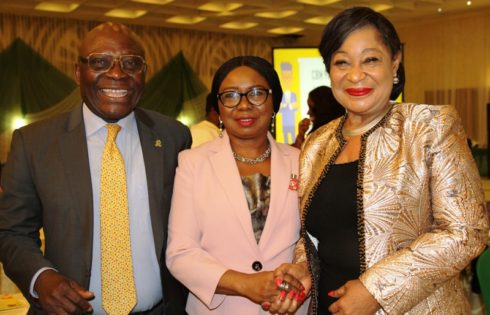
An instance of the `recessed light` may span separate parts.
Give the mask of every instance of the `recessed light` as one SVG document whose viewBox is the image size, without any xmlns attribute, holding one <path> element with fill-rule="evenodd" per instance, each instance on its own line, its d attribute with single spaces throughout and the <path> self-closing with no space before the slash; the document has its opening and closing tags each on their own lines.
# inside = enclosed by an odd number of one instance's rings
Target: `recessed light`
<svg viewBox="0 0 490 315">
<path fill-rule="evenodd" d="M 231 22 L 227 23 L 220 25 L 221 28 L 232 29 L 249 29 L 254 27 L 258 25 L 258 23 L 250 22 Z"/>
<path fill-rule="evenodd" d="M 307 23 L 321 25 L 325 25 L 334 17 L 332 16 L 316 16 L 318 17 L 313 17 L 306 20 L 304 21 Z"/>
<path fill-rule="evenodd" d="M 468 1 L 466 2 L 467 6 L 471 6 L 472 2 L 473 1 Z"/>
<path fill-rule="evenodd" d="M 200 16 L 176 16 L 172 17 L 165 20 L 170 23 L 181 24 L 196 24 L 205 20 L 207 18 Z"/>
<path fill-rule="evenodd" d="M 138 18 L 146 14 L 148 12 L 145 10 L 138 10 L 118 9 L 113 9 L 103 14 L 107 16 L 120 18 L 133 19 Z"/>
<path fill-rule="evenodd" d="M 78 8 L 79 4 L 75 3 L 64 3 L 46 2 L 42 2 L 38 4 L 37 4 L 35 8 L 37 10 L 55 12 L 71 12 Z"/>
<path fill-rule="evenodd" d="M 374 11 L 379 12 L 385 11 L 394 7 L 392 4 L 378 3 L 376 4 L 371 4 L 369 5 Z"/>
<path fill-rule="evenodd" d="M 323 6 L 335 3 L 341 1 L 339 0 L 297 0 L 297 2 L 302 3 L 314 5 L 321 6 Z"/>
<path fill-rule="evenodd" d="M 273 12 L 275 11 L 268 12 L 264 12 L 256 13 L 255 16 L 266 18 L 275 19 L 279 19 L 293 15 L 297 13 L 297 11 L 291 10 L 287 10 L 285 11 L 281 11 Z"/>
<path fill-rule="evenodd" d="M 441 13 L 442 12 L 442 8 L 440 6 L 437 10 L 437 12 Z"/>
<path fill-rule="evenodd" d="M 275 28 L 268 30 L 269 33 L 278 34 L 290 34 L 299 32 L 303 30 L 303 28 L 297 27 L 277 27 L 279 28 Z"/>
<path fill-rule="evenodd" d="M 207 11 L 216 12 L 221 12 L 232 11 L 239 8 L 243 6 L 243 4 L 242 3 L 228 2 L 210 2 L 202 5 L 198 7 L 198 9 Z"/>
<path fill-rule="evenodd" d="M 175 1 L 173 0 L 132 0 L 130 1 L 137 2 L 151 4 L 162 5 Z"/>
</svg>

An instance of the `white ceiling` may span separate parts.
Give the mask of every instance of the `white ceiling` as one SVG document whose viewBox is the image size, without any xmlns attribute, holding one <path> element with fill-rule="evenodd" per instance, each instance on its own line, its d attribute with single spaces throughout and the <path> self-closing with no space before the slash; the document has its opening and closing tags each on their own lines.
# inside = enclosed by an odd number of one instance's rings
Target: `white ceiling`
<svg viewBox="0 0 490 315">
<path fill-rule="evenodd" d="M 301 30 L 289 34 L 293 37 L 318 37 L 325 24 L 312 24 L 305 21 L 311 18 L 320 17 L 329 17 L 346 8 L 357 5 L 366 5 L 383 13 L 396 25 L 442 18 L 446 16 L 465 14 L 490 9 L 490 0 L 473 0 L 468 7 L 466 0 L 342 0 L 318 0 L 331 4 L 321 5 L 306 4 L 311 0 L 238 0 L 224 1 L 202 0 L 175 0 L 166 4 L 150 4 L 135 1 L 171 1 L 169 0 L 45 0 L 47 1 L 67 4 L 74 3 L 80 5 L 70 13 L 57 13 L 34 10 L 41 0 L 0 0 L 0 13 L 9 13 L 22 15 L 45 16 L 73 19 L 104 21 L 110 20 L 122 22 L 128 24 L 137 24 L 227 33 L 242 34 L 257 36 L 281 36 L 268 31 L 278 27 L 293 27 Z M 104 15 L 108 10 L 117 9 L 143 10 L 147 12 L 139 18 L 130 19 L 112 18 Z M 207 11 L 198 7 L 211 1 L 222 4 L 241 3 L 241 7 L 225 13 Z M 194 16 L 205 18 L 202 22 L 190 25 L 183 25 L 170 23 L 166 20 L 176 15 Z M 273 12 L 280 13 L 286 11 L 296 11 L 291 15 L 278 19 L 264 18 L 255 14 L 266 12 Z M 243 22 L 256 24 L 253 28 L 225 29 L 220 26 L 229 22 Z"/>
</svg>

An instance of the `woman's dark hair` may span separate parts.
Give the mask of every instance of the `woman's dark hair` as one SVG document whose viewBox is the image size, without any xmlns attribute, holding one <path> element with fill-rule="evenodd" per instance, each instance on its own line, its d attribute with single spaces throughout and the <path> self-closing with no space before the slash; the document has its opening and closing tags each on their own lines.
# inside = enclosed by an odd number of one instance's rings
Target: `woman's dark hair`
<svg viewBox="0 0 490 315">
<path fill-rule="evenodd" d="M 238 56 L 230 59 L 220 66 L 216 72 L 212 81 L 211 94 L 217 97 L 221 83 L 232 70 L 241 66 L 246 66 L 258 72 L 268 83 L 272 92 L 273 106 L 274 112 L 278 112 L 282 98 L 283 92 L 278 75 L 271 64 L 266 60 L 260 57 L 254 56 Z M 213 103 L 215 110 L 219 113 L 218 101 Z"/>
<path fill-rule="evenodd" d="M 369 25 L 375 27 L 378 31 L 383 42 L 390 51 L 393 58 L 396 54 L 401 51 L 401 43 L 398 35 L 392 23 L 385 17 L 381 14 L 367 7 L 354 7 L 343 11 L 338 14 L 329 22 L 324 30 L 319 47 L 319 50 L 322 57 L 328 73 L 330 73 L 330 65 L 332 56 L 341 46 L 347 37 L 354 31 Z M 396 99 L 402 91 L 405 83 L 405 76 L 403 64 L 400 62 L 397 73 L 399 83 L 394 85 L 390 97 L 391 100 Z"/>
<path fill-rule="evenodd" d="M 313 104 L 312 105 L 311 110 L 315 117 L 313 127 L 310 132 L 314 131 L 320 127 L 335 119 L 344 115 L 345 113 L 345 109 L 335 98 L 330 87 L 324 86 L 319 86 L 309 92 L 308 96 Z"/>
</svg>

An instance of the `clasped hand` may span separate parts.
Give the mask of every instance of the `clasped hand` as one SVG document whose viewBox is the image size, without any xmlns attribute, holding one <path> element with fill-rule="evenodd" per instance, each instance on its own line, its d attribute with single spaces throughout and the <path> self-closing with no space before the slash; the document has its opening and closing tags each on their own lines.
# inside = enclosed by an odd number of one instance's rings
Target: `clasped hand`
<svg viewBox="0 0 490 315">
<path fill-rule="evenodd" d="M 263 309 L 270 312 L 272 314 L 292 314 L 300 307 L 305 299 L 308 295 L 311 288 L 311 279 L 306 264 L 283 264 L 275 270 L 273 272 L 273 282 L 275 293 L 275 295 L 270 299 L 261 303 Z"/>
</svg>

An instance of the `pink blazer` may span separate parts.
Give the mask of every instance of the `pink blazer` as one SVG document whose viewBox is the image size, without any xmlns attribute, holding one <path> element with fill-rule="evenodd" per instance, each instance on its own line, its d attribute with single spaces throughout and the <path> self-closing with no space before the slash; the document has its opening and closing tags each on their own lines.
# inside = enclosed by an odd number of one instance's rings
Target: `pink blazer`
<svg viewBox="0 0 490 315">
<path fill-rule="evenodd" d="M 300 223 L 297 191 L 288 189 L 291 175 L 298 175 L 298 166 L 299 150 L 288 145 L 276 143 L 269 134 L 272 149 L 271 164 L 271 198 L 267 220 L 259 244 L 255 241 L 251 221 L 251 217 L 245 197 L 239 173 L 231 149 L 228 137 L 225 132 L 223 138 L 219 138 L 196 148 L 180 152 L 169 221 L 168 244 L 166 255 L 166 262 L 171 273 L 191 291 L 188 298 L 186 309 L 189 314 L 242 314 L 246 315 L 267 314 L 260 306 L 242 297 L 215 294 L 215 290 L 222 275 L 229 269 L 246 273 L 255 273 L 260 266 L 262 271 L 273 270 L 281 264 L 292 261 L 294 247 L 299 238 Z M 306 314 L 303 309 L 296 314 Z"/>
</svg>

